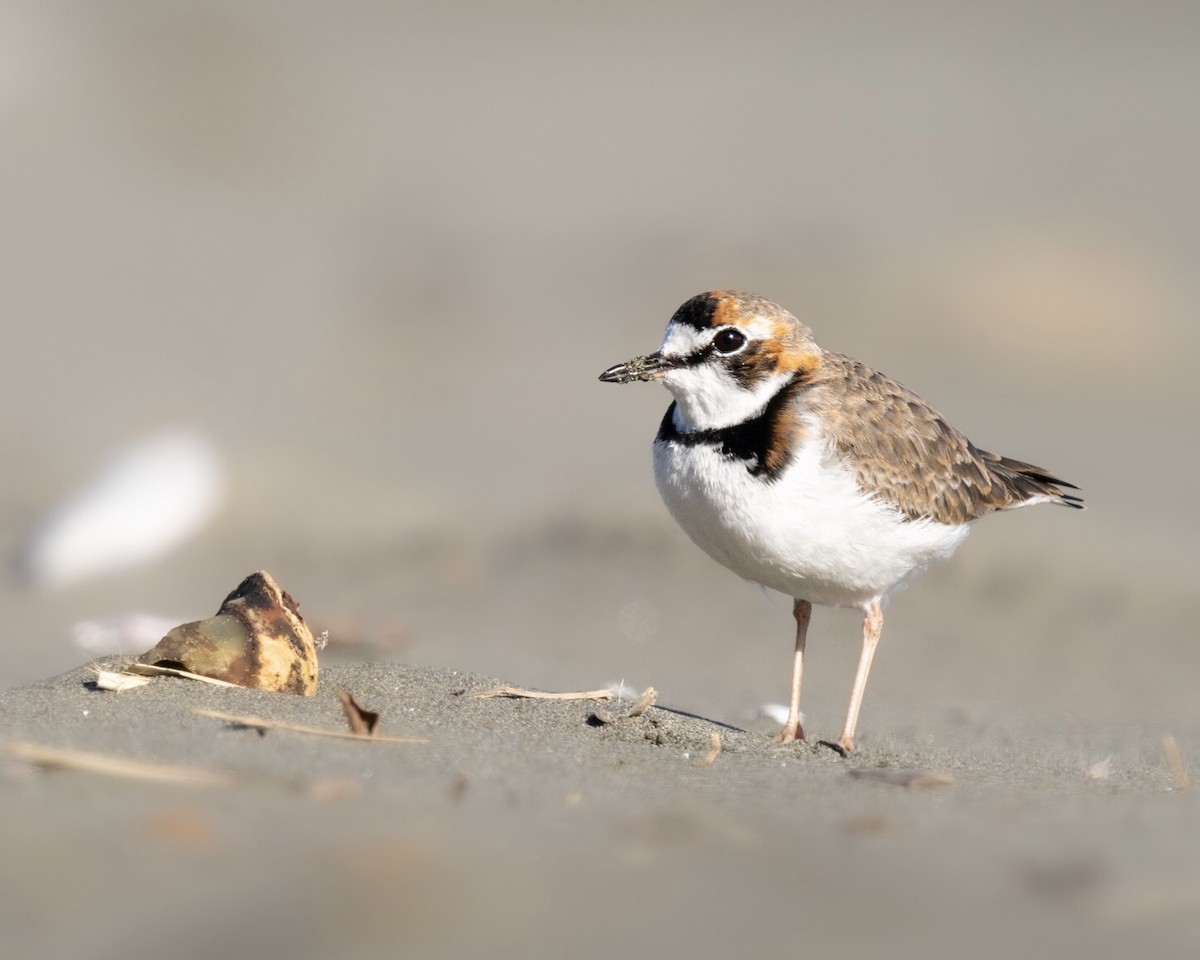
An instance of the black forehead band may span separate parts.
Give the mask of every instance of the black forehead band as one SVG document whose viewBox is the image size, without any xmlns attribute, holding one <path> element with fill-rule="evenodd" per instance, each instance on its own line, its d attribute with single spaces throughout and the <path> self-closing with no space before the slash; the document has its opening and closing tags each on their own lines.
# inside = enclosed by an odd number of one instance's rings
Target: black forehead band
<svg viewBox="0 0 1200 960">
<path fill-rule="evenodd" d="M 672 317 L 672 322 L 687 325 L 699 331 L 703 331 L 711 329 L 713 325 L 713 319 L 718 307 L 718 300 L 706 294 L 702 294 L 694 297 L 683 304 Z"/>
</svg>

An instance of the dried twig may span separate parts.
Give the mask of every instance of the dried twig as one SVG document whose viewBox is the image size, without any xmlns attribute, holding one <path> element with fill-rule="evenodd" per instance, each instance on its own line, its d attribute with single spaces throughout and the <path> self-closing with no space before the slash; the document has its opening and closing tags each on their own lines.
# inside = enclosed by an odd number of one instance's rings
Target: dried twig
<svg viewBox="0 0 1200 960">
<path fill-rule="evenodd" d="M 500 697 L 571 701 L 576 700 L 607 700 L 613 698 L 613 692 L 608 689 L 559 693 L 540 691 L 508 686 L 504 686 L 485 690 L 471 691 L 467 695 L 473 698 L 493 698 Z"/>
<path fill-rule="evenodd" d="M 7 751 L 17 758 L 41 767 L 67 769 L 137 780 L 199 786 L 225 786 L 234 782 L 232 774 L 208 769 L 155 763 L 87 751 L 52 747 L 26 742 L 9 741 L 6 745 Z"/>
<path fill-rule="evenodd" d="M 125 668 L 126 672 L 146 676 L 171 676 L 198 681 L 216 686 L 227 687 L 239 687 L 240 685 L 226 681 L 189 672 L 181 669 L 134 661 Z"/>
<path fill-rule="evenodd" d="M 311 735 L 380 743 L 398 743 L 421 744 L 430 742 L 425 738 L 380 736 L 328 729 L 277 721 L 254 716 L 233 714 L 198 707 L 192 709 L 194 714 L 221 720 L 241 726 L 262 731 L 274 729 L 283 730 Z"/>
</svg>

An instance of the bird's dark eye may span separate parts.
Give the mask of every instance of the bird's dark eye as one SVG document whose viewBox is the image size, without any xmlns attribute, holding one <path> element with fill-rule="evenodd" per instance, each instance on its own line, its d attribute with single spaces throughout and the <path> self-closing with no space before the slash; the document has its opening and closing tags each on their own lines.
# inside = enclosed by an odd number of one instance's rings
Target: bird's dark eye
<svg viewBox="0 0 1200 960">
<path fill-rule="evenodd" d="M 730 354 L 735 352 L 746 344 L 746 336 L 735 328 L 726 328 L 719 331 L 713 341 L 715 349 L 722 354 Z"/>
</svg>

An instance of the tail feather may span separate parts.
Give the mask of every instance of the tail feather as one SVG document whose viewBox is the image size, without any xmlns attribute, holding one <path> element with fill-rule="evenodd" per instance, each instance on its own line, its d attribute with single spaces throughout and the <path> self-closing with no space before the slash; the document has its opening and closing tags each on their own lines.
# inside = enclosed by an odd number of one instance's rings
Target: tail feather
<svg viewBox="0 0 1200 960">
<path fill-rule="evenodd" d="M 1054 476 L 1043 468 L 989 452 L 980 450 L 979 455 L 985 460 L 989 473 L 1013 496 L 1008 508 L 1015 508 L 1032 501 L 1048 501 L 1077 509 L 1085 509 L 1083 497 L 1065 493 L 1063 489 L 1078 490 L 1077 486 Z"/>
</svg>

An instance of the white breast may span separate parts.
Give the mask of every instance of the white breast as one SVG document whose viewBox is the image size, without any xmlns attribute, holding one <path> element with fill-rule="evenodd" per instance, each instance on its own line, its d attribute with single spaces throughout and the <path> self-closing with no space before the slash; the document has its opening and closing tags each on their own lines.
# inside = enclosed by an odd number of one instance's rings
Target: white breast
<svg viewBox="0 0 1200 960">
<path fill-rule="evenodd" d="M 862 494 L 851 470 L 832 453 L 823 439 L 809 439 L 802 444 L 787 467 L 773 481 L 750 473 L 745 462 L 728 458 L 712 446 L 655 441 L 654 450 L 655 479 L 661 495 L 671 513 L 690 538 L 711 557 L 743 577 L 800 599 L 828 606 L 862 607 L 933 562 L 948 557 L 967 535 L 968 525 L 948 525 L 929 520 L 910 520 L 893 507 Z"/>
</svg>

